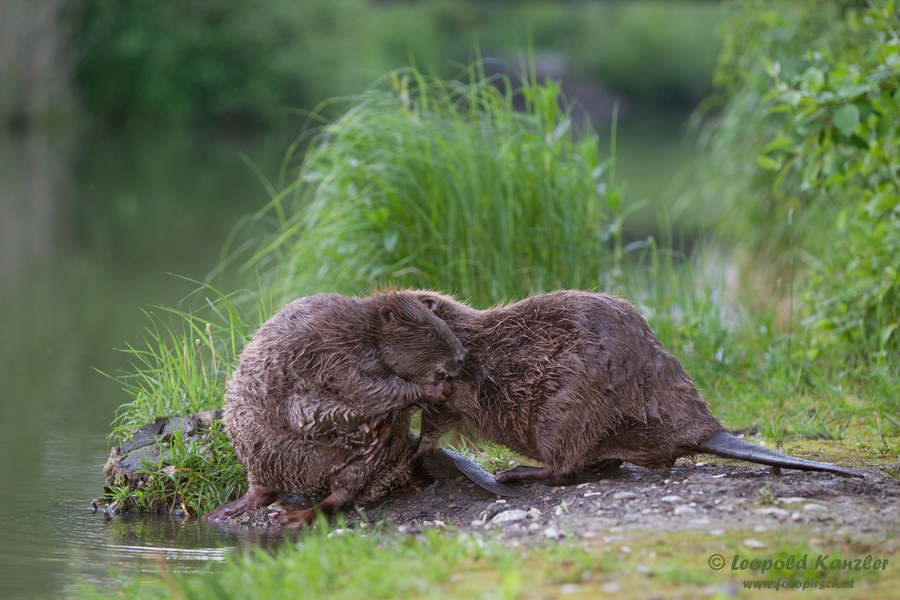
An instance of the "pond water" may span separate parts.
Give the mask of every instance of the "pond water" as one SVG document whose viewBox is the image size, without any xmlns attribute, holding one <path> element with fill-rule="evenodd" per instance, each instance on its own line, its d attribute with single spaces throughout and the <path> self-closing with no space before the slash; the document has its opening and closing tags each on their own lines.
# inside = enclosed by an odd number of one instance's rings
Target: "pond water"
<svg viewBox="0 0 900 600">
<path fill-rule="evenodd" d="M 144 518 L 105 518 L 102 512 L 92 512 L 91 500 L 101 495 L 105 477 L 101 472 L 110 448 L 106 437 L 117 407 L 128 400 L 119 383 L 103 375 L 128 371 L 127 357 L 115 348 L 141 344 L 142 330 L 150 321 L 142 312 L 155 305 L 173 306 L 197 286 L 172 274 L 200 280 L 217 264 L 222 246 L 237 220 L 266 204 L 266 190 L 242 156 L 275 179 L 290 140 L 276 136 L 253 139 L 155 133 L 136 136 L 83 135 L 70 138 L 0 137 L 0 413 L 0 599 L 75 595 L 81 582 L 113 586 L 116 577 L 156 570 L 161 563 L 180 570 L 203 569 L 244 541 L 196 519 Z M 658 198 L 686 159 L 676 125 L 621 124 L 620 131 L 620 179 L 639 178 L 631 188 L 642 198 Z"/>
</svg>

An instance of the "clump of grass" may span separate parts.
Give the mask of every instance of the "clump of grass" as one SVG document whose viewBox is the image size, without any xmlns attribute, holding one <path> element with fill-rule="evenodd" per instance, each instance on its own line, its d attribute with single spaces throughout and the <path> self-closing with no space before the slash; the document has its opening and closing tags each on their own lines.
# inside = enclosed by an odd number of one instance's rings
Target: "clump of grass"
<svg viewBox="0 0 900 600">
<path fill-rule="evenodd" d="M 294 294 L 327 289 L 354 293 L 386 280 L 406 287 L 432 287 L 452 291 L 480 305 L 560 287 L 595 288 L 621 256 L 622 190 L 614 185 L 614 162 L 601 159 L 597 137 L 588 124 L 576 131 L 577 115 L 554 81 L 539 83 L 531 76 L 515 89 L 507 77 L 485 78 L 477 65 L 467 72 L 471 83 L 438 80 L 411 69 L 394 72 L 385 80 L 390 89 L 373 89 L 354 99 L 345 114 L 319 131 L 307 150 L 292 192 L 277 196 L 262 217 L 274 219 L 278 226 L 245 265 L 265 273 L 264 283 Z"/>
<path fill-rule="evenodd" d="M 112 435 L 119 438 L 128 430 L 153 421 L 160 416 L 184 415 L 219 408 L 223 405 L 225 383 L 235 360 L 248 338 L 269 313 L 259 294 L 224 294 L 210 285 L 203 285 L 198 291 L 206 291 L 202 306 L 195 310 L 186 310 L 164 307 L 146 313 L 151 322 L 145 331 L 143 347 L 128 346 L 124 351 L 131 357 L 132 372 L 116 376 L 132 399 L 118 408 Z M 255 313 L 244 309 L 247 297 L 256 299 Z"/>
</svg>

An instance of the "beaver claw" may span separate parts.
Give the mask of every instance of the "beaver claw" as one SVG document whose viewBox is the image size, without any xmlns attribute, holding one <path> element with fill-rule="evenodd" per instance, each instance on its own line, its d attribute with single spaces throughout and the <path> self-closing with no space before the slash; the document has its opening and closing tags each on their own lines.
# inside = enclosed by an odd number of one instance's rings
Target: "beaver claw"
<svg viewBox="0 0 900 600">
<path fill-rule="evenodd" d="M 392 423 L 388 422 L 374 430 L 374 439 L 362 453 L 363 455 L 367 455 L 365 462 L 367 464 L 374 462 L 373 466 L 377 467 L 381 464 L 385 457 L 392 438 Z"/>
</svg>

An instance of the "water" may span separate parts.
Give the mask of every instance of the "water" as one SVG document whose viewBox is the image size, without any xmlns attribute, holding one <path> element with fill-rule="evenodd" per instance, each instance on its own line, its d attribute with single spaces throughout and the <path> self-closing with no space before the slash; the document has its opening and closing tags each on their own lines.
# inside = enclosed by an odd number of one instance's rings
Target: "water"
<svg viewBox="0 0 900 600">
<path fill-rule="evenodd" d="M 201 280 L 217 263 L 225 240 L 238 219 L 261 208 L 268 199 L 265 189 L 240 156 L 245 155 L 270 178 L 276 177 L 289 140 L 273 137 L 249 140 L 172 134 L 138 136 L 85 136 L 69 138 L 0 137 L 0 483 L 0 599 L 77 595 L 79 582 L 115 587 L 116 578 L 155 570 L 161 565 L 188 572 L 212 567 L 244 541 L 196 519 L 150 518 L 104 518 L 102 512 L 92 512 L 91 500 L 101 495 L 105 479 L 102 471 L 109 449 L 106 437 L 117 406 L 129 400 L 117 382 L 101 374 L 128 371 L 127 357 L 114 349 L 142 343 L 141 330 L 151 322 L 141 311 L 156 305 L 174 305 L 197 286 L 170 273 Z M 685 158 L 676 127 L 621 123 L 619 179 L 635 179 L 631 189 L 635 199 L 659 198 Z"/>
<path fill-rule="evenodd" d="M 74 592 L 77 581 L 110 582 L 111 569 L 121 575 L 155 569 L 160 559 L 180 569 L 199 569 L 223 558 L 223 548 L 233 547 L 239 541 L 195 519 L 180 522 L 168 519 L 106 520 L 101 512 L 92 513 L 91 500 L 102 494 L 109 427 L 116 408 L 128 399 L 118 383 L 97 372 L 115 374 L 129 369 L 125 355 L 114 349 L 141 344 L 141 331 L 150 321 L 141 311 L 155 305 L 174 305 L 197 286 L 168 273 L 200 279 L 215 266 L 227 235 L 239 218 L 260 208 L 268 200 L 263 186 L 241 159 L 242 152 L 274 177 L 288 143 L 284 140 L 199 139 L 176 134 L 110 138 L 85 136 L 78 139 L 15 137 L 0 140 L 0 472 L 0 598 L 51 597 Z"/>
</svg>

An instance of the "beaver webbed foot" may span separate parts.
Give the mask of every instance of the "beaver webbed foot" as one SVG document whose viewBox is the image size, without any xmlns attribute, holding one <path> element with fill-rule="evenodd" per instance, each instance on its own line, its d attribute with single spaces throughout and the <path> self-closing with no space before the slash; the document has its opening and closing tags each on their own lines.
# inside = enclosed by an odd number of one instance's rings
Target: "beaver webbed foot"
<svg viewBox="0 0 900 600">
<path fill-rule="evenodd" d="M 272 490 L 264 487 L 251 484 L 247 492 L 240 498 L 236 500 L 225 504 L 204 515 L 204 519 L 210 521 L 217 522 L 226 520 L 250 510 L 258 508 L 272 501 L 278 494 Z"/>
<path fill-rule="evenodd" d="M 547 467 L 537 467 L 520 465 L 495 474 L 495 481 L 503 483 L 517 482 L 536 481 L 546 485 L 565 485 L 574 481 L 576 476 L 556 473 Z"/>
<path fill-rule="evenodd" d="M 328 515 L 335 512 L 344 506 L 349 505 L 353 498 L 344 493 L 333 492 L 314 508 L 299 510 L 288 510 L 273 512 L 267 514 L 270 524 L 275 527 L 298 528 L 304 525 L 309 525 L 315 522 L 318 513 L 320 512 L 324 515 Z"/>
</svg>

